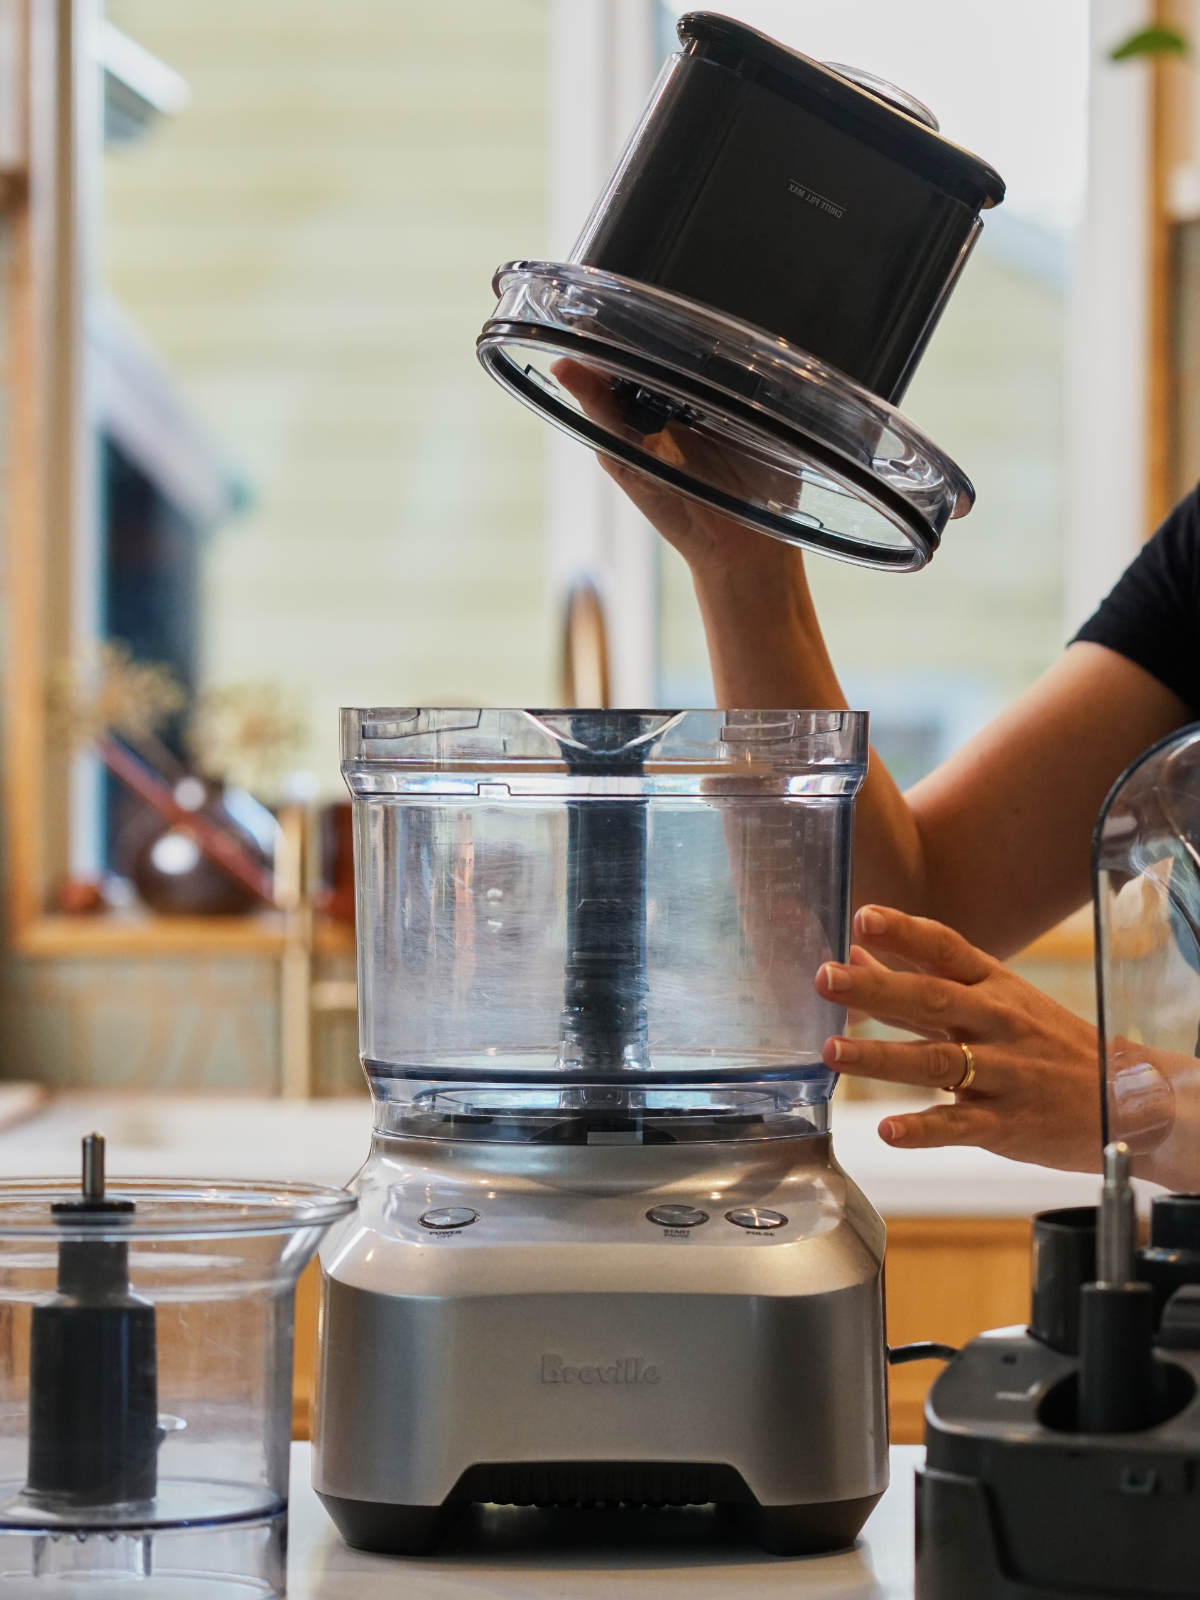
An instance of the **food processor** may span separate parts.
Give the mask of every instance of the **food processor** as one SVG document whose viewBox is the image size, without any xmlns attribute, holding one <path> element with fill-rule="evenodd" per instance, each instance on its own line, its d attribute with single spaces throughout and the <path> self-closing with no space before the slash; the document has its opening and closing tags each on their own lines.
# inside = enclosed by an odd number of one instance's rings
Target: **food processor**
<svg viewBox="0 0 1200 1600">
<path fill-rule="evenodd" d="M 881 1221 L 833 1157 L 823 1044 L 846 1020 L 812 985 L 820 964 L 846 955 L 853 803 L 867 764 L 865 715 L 827 710 L 636 711 L 364 708 L 342 712 L 342 769 L 354 801 L 360 1048 L 375 1107 L 370 1156 L 353 1184 L 360 1207 L 326 1238 L 313 1436 L 313 1484 L 347 1542 L 365 1550 L 415 1554 L 453 1537 L 457 1511 L 472 1505 L 712 1505 L 767 1549 L 792 1555 L 849 1546 L 888 1482 Z M 510 261 L 476 348 L 484 368 L 526 404 L 595 449 L 767 534 L 872 567 L 917 570 L 974 498 L 967 477 L 896 408 L 1003 182 L 988 165 L 943 138 L 929 109 L 869 73 L 811 60 L 726 17 L 693 12 L 607 187 L 566 262 Z"/>
<path fill-rule="evenodd" d="M 1034 1295 L 1030 1325 L 986 1334 L 961 1351 L 933 1385 L 926 1408 L 927 1465 L 917 1473 L 917 1598 L 929 1600 L 1195 1600 L 1200 1582 L 1200 1193 L 1163 1193 L 1151 1200 L 1148 1240 L 1138 1248 L 1130 1171 L 1165 1185 L 1195 1187 L 1200 1172 L 1200 724 L 1168 737 L 1133 764 L 1108 795 L 1095 832 L 1093 858 L 1102 1097 L 1103 1182 L 1100 1205 L 1045 1213 L 1034 1220 Z"/>
<path fill-rule="evenodd" d="M 375 708 L 342 712 L 342 769 L 354 800 L 361 1054 L 374 1102 L 370 1156 L 352 1185 L 359 1209 L 326 1236 L 313 1440 L 313 1484 L 346 1540 L 364 1550 L 416 1554 L 453 1535 L 455 1509 L 473 1504 L 715 1505 L 768 1550 L 794 1554 L 849 1546 L 888 1481 L 881 1220 L 834 1159 L 828 1117 L 835 1076 L 820 1061 L 824 1041 L 843 1027 L 844 1010 L 817 996 L 811 976 L 846 950 L 853 801 L 865 773 L 867 717 L 848 711 L 555 711 Z"/>
<path fill-rule="evenodd" d="M 948 521 L 969 511 L 975 494 L 965 474 L 897 408 L 981 229 L 981 212 L 1003 199 L 1004 183 L 990 166 L 944 137 L 930 109 L 872 73 L 811 59 L 728 17 L 696 11 L 678 21 L 679 51 L 669 58 L 619 162 L 566 261 L 514 260 L 499 268 L 494 285 L 498 301 L 477 342 L 480 361 L 505 388 L 560 428 L 607 455 L 764 533 L 868 566 L 915 571 L 935 554 Z"/>
</svg>

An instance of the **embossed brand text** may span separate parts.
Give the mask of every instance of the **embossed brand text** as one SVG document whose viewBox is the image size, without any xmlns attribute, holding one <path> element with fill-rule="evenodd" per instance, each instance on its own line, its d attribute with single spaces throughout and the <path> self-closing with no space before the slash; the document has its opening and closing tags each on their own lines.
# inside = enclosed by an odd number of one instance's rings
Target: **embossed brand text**
<svg viewBox="0 0 1200 1600">
<path fill-rule="evenodd" d="M 541 1358 L 539 1381 L 548 1384 L 618 1385 L 657 1385 L 662 1379 L 660 1367 L 635 1356 L 627 1356 L 609 1364 L 577 1365 L 568 1364 L 558 1354 L 546 1353 Z"/>
</svg>

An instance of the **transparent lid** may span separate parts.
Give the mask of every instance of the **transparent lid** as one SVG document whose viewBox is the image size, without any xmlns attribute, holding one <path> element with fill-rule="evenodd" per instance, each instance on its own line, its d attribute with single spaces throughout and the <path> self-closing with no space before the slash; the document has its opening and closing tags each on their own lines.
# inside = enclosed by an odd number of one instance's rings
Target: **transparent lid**
<svg viewBox="0 0 1200 1600">
<path fill-rule="evenodd" d="M 355 1197 L 344 1190 L 291 1182 L 266 1183 L 212 1179 L 114 1178 L 107 1196 L 109 1210 L 89 1211 L 79 1204 L 78 1179 L 65 1178 L 23 1179 L 0 1181 L 0 1240 L 23 1238 L 83 1240 L 184 1239 L 287 1233 L 314 1228 L 323 1229 L 355 1208 Z"/>
<path fill-rule="evenodd" d="M 1200 891 L 1200 724 L 1163 740 L 1131 766 L 1112 789 L 1102 809 L 1094 840 L 1097 983 L 1104 1090 L 1104 1139 L 1124 1139 L 1135 1152 L 1157 1151 L 1156 1173 L 1175 1186 L 1200 1184 Z"/>
<path fill-rule="evenodd" d="M 844 374 L 781 338 L 675 294 L 591 267 L 567 263 L 515 261 L 499 269 L 494 285 L 500 301 L 479 338 L 478 355 L 487 369 L 523 402 L 591 446 L 762 532 L 855 563 L 904 571 L 919 569 L 933 556 L 947 521 L 970 510 L 975 492 L 961 470 L 896 409 Z"/>
</svg>

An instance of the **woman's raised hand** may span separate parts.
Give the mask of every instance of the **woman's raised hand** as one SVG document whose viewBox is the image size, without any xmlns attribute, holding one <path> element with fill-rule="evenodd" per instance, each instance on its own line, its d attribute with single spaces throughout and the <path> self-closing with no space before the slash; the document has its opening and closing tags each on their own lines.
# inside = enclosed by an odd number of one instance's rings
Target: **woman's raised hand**
<svg viewBox="0 0 1200 1600">
<path fill-rule="evenodd" d="M 676 491 L 650 476 L 600 453 L 601 464 L 655 528 L 696 568 L 745 563 L 776 564 L 793 553 L 775 540 L 764 540 L 759 533 Z M 750 491 L 741 460 L 710 437 L 669 422 L 660 433 L 641 438 L 641 448 L 678 466 L 702 454 L 701 477 L 720 486 L 737 498 Z M 562 357 L 552 365 L 553 376 L 576 400 L 587 415 L 620 433 L 620 412 L 607 376 L 578 362 Z M 764 472 L 760 467 L 758 487 L 761 491 Z"/>
<path fill-rule="evenodd" d="M 873 905 L 861 907 L 854 919 L 854 939 L 847 964 L 825 963 L 817 973 L 816 989 L 824 997 L 890 1025 L 922 1036 L 914 1042 L 831 1037 L 822 1053 L 825 1064 L 849 1075 L 933 1089 L 955 1089 L 973 1059 L 974 1080 L 948 1104 L 885 1119 L 878 1130 L 887 1143 L 906 1149 L 971 1144 L 1014 1159 L 1072 1170 L 1097 1170 L 1100 1156 L 1100 1088 L 1097 1030 L 942 924 Z M 897 960 L 912 970 L 892 970 L 879 957 Z"/>
</svg>

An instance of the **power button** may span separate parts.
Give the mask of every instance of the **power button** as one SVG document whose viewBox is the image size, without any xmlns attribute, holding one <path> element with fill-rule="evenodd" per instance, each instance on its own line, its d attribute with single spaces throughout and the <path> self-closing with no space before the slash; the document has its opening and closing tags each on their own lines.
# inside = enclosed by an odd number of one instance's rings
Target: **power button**
<svg viewBox="0 0 1200 1600">
<path fill-rule="evenodd" d="M 428 1210 L 420 1215 L 418 1220 L 422 1226 L 435 1231 L 453 1230 L 467 1226 L 478 1219 L 479 1213 L 470 1207 L 443 1207 Z"/>
</svg>

